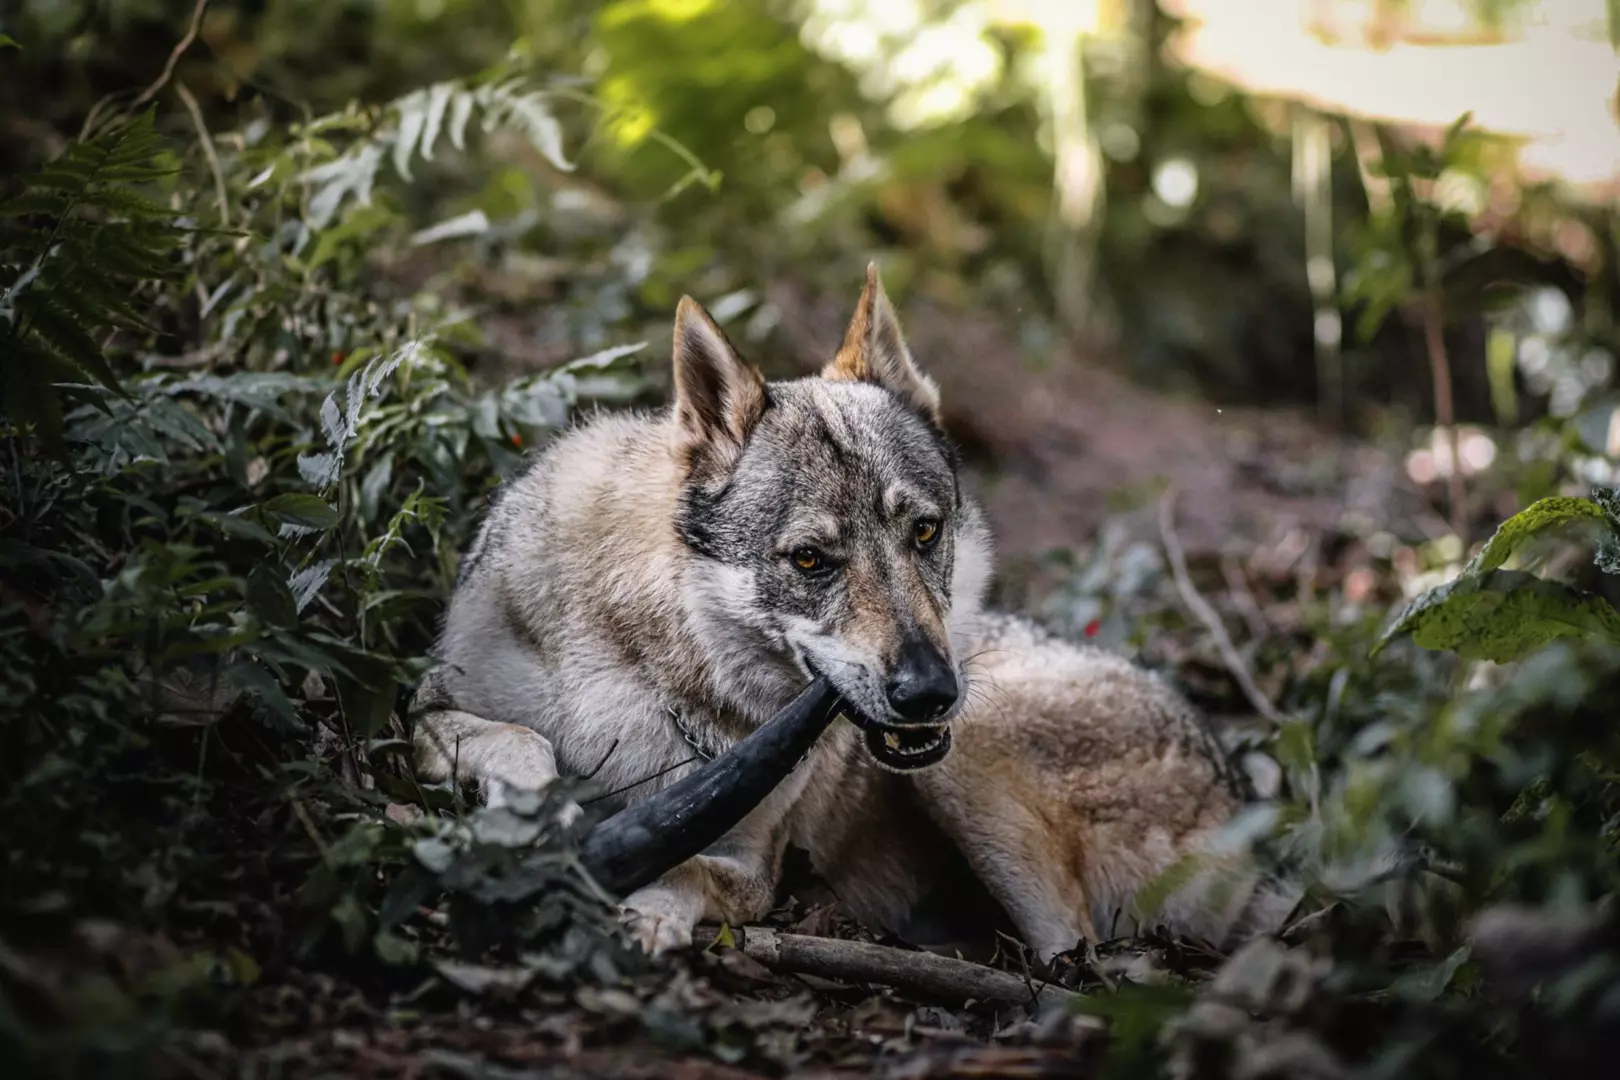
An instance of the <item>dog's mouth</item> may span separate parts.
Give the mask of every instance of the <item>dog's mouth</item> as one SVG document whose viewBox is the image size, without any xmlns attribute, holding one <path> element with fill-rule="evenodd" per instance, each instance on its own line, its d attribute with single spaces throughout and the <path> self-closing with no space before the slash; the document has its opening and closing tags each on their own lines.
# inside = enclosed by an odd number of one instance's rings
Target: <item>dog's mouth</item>
<svg viewBox="0 0 1620 1080">
<path fill-rule="evenodd" d="M 876 763 L 885 768 L 899 772 L 917 771 L 939 763 L 949 754 L 951 747 L 951 733 L 948 726 L 915 726 L 897 727 L 881 724 L 858 723 L 862 728 L 866 750 Z"/>
<path fill-rule="evenodd" d="M 925 769 L 942 761 L 950 752 L 952 741 L 949 724 L 934 724 L 898 725 L 871 719 L 851 705 L 843 713 L 862 731 L 865 748 L 872 759 L 881 767 L 898 772 L 907 772 Z"/>
<path fill-rule="evenodd" d="M 846 698 L 842 714 L 861 730 L 866 751 L 876 764 L 891 771 L 908 772 L 923 770 L 943 761 L 950 752 L 953 741 L 948 723 L 899 725 L 871 719 Z M 801 661 L 814 678 L 822 673 L 804 656 Z"/>
</svg>

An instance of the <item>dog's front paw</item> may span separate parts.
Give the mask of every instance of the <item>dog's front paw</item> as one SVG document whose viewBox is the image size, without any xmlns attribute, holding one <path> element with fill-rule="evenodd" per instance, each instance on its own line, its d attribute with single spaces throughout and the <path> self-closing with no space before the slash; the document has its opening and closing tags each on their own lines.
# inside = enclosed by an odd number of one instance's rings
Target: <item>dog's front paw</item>
<svg viewBox="0 0 1620 1080">
<path fill-rule="evenodd" d="M 485 778 L 480 785 L 484 806 L 488 808 L 507 808 L 519 813 L 532 813 L 535 802 L 541 794 L 538 789 L 522 787 L 492 778 Z M 556 809 L 554 819 L 557 826 L 566 831 L 572 828 L 584 815 L 583 807 L 571 800 L 566 800 Z"/>
<path fill-rule="evenodd" d="M 621 909 L 621 921 L 630 937 L 647 953 L 654 956 L 690 947 L 693 943 L 692 927 L 684 921 L 670 916 L 640 911 L 626 907 Z"/>
<path fill-rule="evenodd" d="M 495 759 L 478 770 L 484 806 L 491 808 L 503 807 L 522 813 L 532 813 L 538 796 L 559 779 L 555 756 L 551 743 L 537 732 L 518 724 L 506 724 L 499 727 L 491 737 L 496 738 L 499 752 Z M 582 807 L 570 800 L 562 803 L 555 815 L 556 824 L 566 830 L 572 827 L 583 815 Z"/>
</svg>

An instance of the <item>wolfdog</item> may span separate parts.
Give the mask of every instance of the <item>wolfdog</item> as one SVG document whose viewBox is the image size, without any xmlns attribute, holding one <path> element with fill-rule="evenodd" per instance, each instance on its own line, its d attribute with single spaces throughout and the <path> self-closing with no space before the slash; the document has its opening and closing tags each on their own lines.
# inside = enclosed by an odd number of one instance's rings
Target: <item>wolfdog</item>
<svg viewBox="0 0 1620 1080">
<path fill-rule="evenodd" d="M 418 692 L 416 749 L 425 777 L 476 782 L 490 801 L 591 770 L 620 805 L 646 796 L 747 735 L 819 673 L 851 706 L 780 786 L 721 841 L 623 901 L 630 934 L 652 953 L 689 944 L 700 920 L 750 921 L 771 909 L 789 844 L 799 847 L 852 916 L 874 928 L 921 935 L 965 866 L 1042 960 L 1094 943 L 1148 882 L 1195 855 L 1224 859 L 1213 840 L 1240 802 L 1192 708 L 1164 682 L 1117 655 L 1053 638 L 1028 621 L 984 611 L 992 547 L 979 511 L 962 493 L 955 454 L 942 429 L 938 387 L 915 363 L 873 266 L 839 350 L 818 375 L 771 383 L 741 357 L 703 308 L 684 296 L 674 318 L 673 407 L 649 415 L 599 414 L 553 442 L 499 492 L 465 558 L 436 650 L 441 663 Z M 1142 920 L 1215 941 L 1257 918 L 1255 878 L 1219 903 L 1185 881 Z"/>
</svg>

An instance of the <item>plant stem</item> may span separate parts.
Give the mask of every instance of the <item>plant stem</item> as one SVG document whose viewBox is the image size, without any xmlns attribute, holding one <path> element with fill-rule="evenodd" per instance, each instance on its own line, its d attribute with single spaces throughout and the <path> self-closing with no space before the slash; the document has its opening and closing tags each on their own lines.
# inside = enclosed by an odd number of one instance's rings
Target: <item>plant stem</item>
<svg viewBox="0 0 1620 1080">
<path fill-rule="evenodd" d="M 152 99 L 172 78 L 181 55 L 195 42 L 198 36 L 203 18 L 210 0 L 196 0 L 187 32 L 171 52 L 162 71 L 156 80 L 134 100 L 132 107 L 137 109 Z"/>
<path fill-rule="evenodd" d="M 1460 435 L 1455 421 L 1453 392 L 1449 360 L 1443 337 L 1443 318 L 1442 299 L 1438 286 L 1432 283 L 1424 287 L 1422 317 L 1425 344 L 1430 364 L 1435 396 L 1435 411 L 1438 425 L 1446 431 L 1449 445 L 1450 468 L 1448 474 L 1449 523 L 1453 532 L 1463 544 L 1465 554 L 1468 545 L 1467 520 L 1460 451 Z"/>
</svg>

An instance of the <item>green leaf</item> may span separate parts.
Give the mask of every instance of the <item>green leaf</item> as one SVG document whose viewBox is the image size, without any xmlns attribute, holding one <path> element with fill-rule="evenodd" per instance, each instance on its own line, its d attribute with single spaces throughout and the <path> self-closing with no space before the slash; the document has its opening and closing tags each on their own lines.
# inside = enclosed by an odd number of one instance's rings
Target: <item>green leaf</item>
<svg viewBox="0 0 1620 1080">
<path fill-rule="evenodd" d="M 1453 651 L 1467 659 L 1483 659 L 1501 663 L 1516 660 L 1555 640 L 1571 638 L 1595 638 L 1620 644 L 1620 613 L 1602 597 L 1518 571 L 1493 570 L 1479 575 L 1470 574 L 1428 592 L 1411 603 L 1373 649 L 1374 655 L 1398 635 L 1411 634 L 1415 642 L 1424 649 Z"/>
<path fill-rule="evenodd" d="M 290 724 L 298 725 L 296 708 L 282 687 L 266 669 L 251 661 L 243 660 L 232 665 L 224 672 L 224 681 L 258 697 L 266 707 Z"/>
<path fill-rule="evenodd" d="M 1574 523 L 1588 521 L 1606 522 L 1607 516 L 1599 503 L 1583 497 L 1551 497 L 1542 499 L 1505 521 L 1464 571 L 1465 575 L 1498 569 L 1527 541 L 1538 534 Z"/>
<path fill-rule="evenodd" d="M 1441 144 L 1440 161 L 1446 165 L 1455 164 L 1460 149 L 1467 144 L 1475 133 L 1468 130 L 1473 118 L 1471 110 L 1461 114 L 1447 129 Z"/>
<path fill-rule="evenodd" d="M 22 49 L 21 45 L 12 37 L 4 33 L 0 33 L 0 49 L 11 48 Z"/>
<path fill-rule="evenodd" d="M 224 534 L 256 540 L 268 544 L 275 544 L 275 536 L 254 521 L 242 515 L 212 511 L 201 511 L 190 515 L 191 519 L 212 526 Z"/>
<path fill-rule="evenodd" d="M 1317 760 L 1314 734 L 1310 725 L 1300 720 L 1289 720 L 1278 727 L 1273 747 L 1278 760 L 1285 768 L 1295 772 L 1305 772 Z"/>
<path fill-rule="evenodd" d="M 1190 884 L 1200 872 L 1212 866 L 1214 861 L 1206 852 L 1188 851 L 1175 860 L 1161 872 L 1152 877 L 1138 889 L 1131 901 L 1131 916 L 1141 923 L 1149 923 L 1155 918 L 1171 895 Z"/>
<path fill-rule="evenodd" d="M 336 681 L 338 697 L 350 730 L 358 737 L 370 739 L 385 729 L 393 709 L 396 697 L 396 684 L 389 679 L 380 687 L 368 686 L 355 679 L 342 678 Z"/>
<path fill-rule="evenodd" d="M 369 919 L 366 910 L 354 894 L 346 893 L 330 908 L 330 916 L 340 929 L 345 947 L 351 955 L 364 944 Z"/>
<path fill-rule="evenodd" d="M 390 930 L 416 912 L 417 908 L 437 891 L 438 885 L 432 874 L 417 866 L 409 865 L 401 871 L 387 890 L 379 906 L 378 921 L 380 930 Z"/>
<path fill-rule="evenodd" d="M 1162 1034 L 1167 1024 L 1183 1015 L 1196 994 L 1191 986 L 1174 982 L 1161 984 L 1122 983 L 1114 992 L 1077 998 L 1070 1006 L 1073 1012 L 1104 1018 L 1108 1024 L 1109 1041 L 1106 1070 L 1099 1075 L 1110 1077 L 1158 1075 L 1164 1052 Z"/>
<path fill-rule="evenodd" d="M 78 373 L 60 358 L 29 340 L 14 344 L 16 350 L 5 362 L 5 376 L 0 379 L 0 411 L 20 427 L 32 425 L 48 451 L 57 456 L 65 454 L 61 400 L 54 384 L 74 381 Z"/>
<path fill-rule="evenodd" d="M 321 498 L 312 494 L 288 493 L 269 499 L 260 507 L 264 512 L 290 524 L 316 529 L 326 529 L 338 524 L 339 518 L 335 510 Z"/>
<path fill-rule="evenodd" d="M 383 930 L 378 930 L 373 938 L 373 946 L 378 959 L 391 966 L 413 965 L 419 961 L 421 949 L 417 943 L 394 935 Z"/>
<path fill-rule="evenodd" d="M 259 563 L 249 575 L 247 583 L 247 597 L 250 607 L 266 623 L 273 626 L 289 627 L 297 623 L 298 611 L 291 591 L 279 572 L 267 563 Z"/>
<path fill-rule="evenodd" d="M 1465 945 L 1454 951 L 1436 965 L 1422 967 L 1402 974 L 1396 979 L 1391 988 L 1396 997 L 1405 1001 L 1417 1003 L 1429 1003 L 1438 1000 L 1451 985 L 1458 971 L 1470 957 L 1471 946 Z"/>
<path fill-rule="evenodd" d="M 258 982 L 262 975 L 262 968 L 253 957 L 234 947 L 228 947 L 223 955 L 223 961 L 236 986 L 251 986 Z"/>
</svg>

